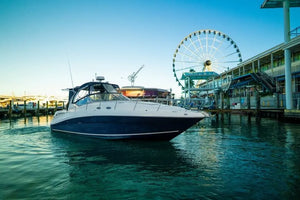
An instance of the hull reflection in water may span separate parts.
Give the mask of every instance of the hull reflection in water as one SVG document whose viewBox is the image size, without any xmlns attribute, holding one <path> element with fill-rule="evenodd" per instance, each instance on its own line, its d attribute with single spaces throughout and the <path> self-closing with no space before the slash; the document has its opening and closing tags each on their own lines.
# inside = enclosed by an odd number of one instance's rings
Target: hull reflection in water
<svg viewBox="0 0 300 200">
<path fill-rule="evenodd" d="M 145 169 L 156 171 L 158 166 L 158 170 L 165 167 L 175 170 L 179 166 L 188 164 L 180 157 L 178 157 L 176 150 L 170 141 L 159 141 L 155 142 L 147 141 L 126 141 L 120 140 L 116 141 L 104 140 L 93 140 L 93 138 L 67 134 L 62 135 L 61 133 L 52 132 L 52 134 L 60 143 L 65 148 L 66 154 L 66 158 L 68 158 L 67 164 L 72 166 L 80 164 L 86 164 L 105 165 L 109 164 L 118 165 L 135 165 L 140 166 Z"/>
</svg>

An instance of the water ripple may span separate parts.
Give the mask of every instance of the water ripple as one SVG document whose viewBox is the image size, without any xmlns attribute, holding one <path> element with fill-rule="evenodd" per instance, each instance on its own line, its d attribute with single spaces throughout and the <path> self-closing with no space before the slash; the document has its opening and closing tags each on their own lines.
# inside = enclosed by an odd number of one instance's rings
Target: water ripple
<svg viewBox="0 0 300 200">
<path fill-rule="evenodd" d="M 49 119 L 45 118 L 22 120 L 0 122 L 0 199 L 296 199 L 300 197 L 299 191 L 300 179 L 300 125 L 284 123 L 267 119 L 259 121 L 254 118 L 233 115 L 222 120 L 213 118 L 201 122 L 169 142 L 113 141 L 97 140 L 54 133 L 51 133 L 49 126 Z"/>
</svg>

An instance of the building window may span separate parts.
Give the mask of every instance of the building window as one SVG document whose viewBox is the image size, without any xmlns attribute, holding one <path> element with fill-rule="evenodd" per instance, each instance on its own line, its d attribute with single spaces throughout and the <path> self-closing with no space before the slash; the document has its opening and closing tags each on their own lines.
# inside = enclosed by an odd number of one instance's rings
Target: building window
<svg viewBox="0 0 300 200">
<path fill-rule="evenodd" d="M 300 77 L 296 77 L 298 78 L 295 78 L 295 92 L 300 92 Z"/>
<path fill-rule="evenodd" d="M 300 60 L 300 52 L 295 52 L 297 53 L 294 53 L 292 58 L 293 62 Z"/>
<path fill-rule="evenodd" d="M 285 93 L 285 81 L 284 80 L 282 81 L 278 81 L 278 85 L 281 92 L 282 90 L 282 93 Z"/>
</svg>

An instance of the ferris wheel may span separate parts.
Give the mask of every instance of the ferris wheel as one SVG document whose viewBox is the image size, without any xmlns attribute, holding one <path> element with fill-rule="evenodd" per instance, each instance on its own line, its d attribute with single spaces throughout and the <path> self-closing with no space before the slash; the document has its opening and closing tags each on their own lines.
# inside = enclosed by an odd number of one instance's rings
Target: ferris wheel
<svg viewBox="0 0 300 200">
<path fill-rule="evenodd" d="M 207 29 L 193 32 L 184 38 L 178 45 L 173 57 L 173 70 L 174 76 L 179 85 L 184 89 L 185 86 L 184 81 L 181 77 L 182 77 L 184 73 L 191 72 L 214 72 L 219 74 L 235 66 L 242 61 L 242 57 L 239 49 L 235 42 L 227 35 L 219 31 Z"/>
</svg>

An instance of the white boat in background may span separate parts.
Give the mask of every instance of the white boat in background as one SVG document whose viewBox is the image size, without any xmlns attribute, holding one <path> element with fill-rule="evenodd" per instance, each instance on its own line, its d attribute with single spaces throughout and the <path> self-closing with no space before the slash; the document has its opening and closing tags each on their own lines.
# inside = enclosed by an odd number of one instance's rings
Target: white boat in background
<svg viewBox="0 0 300 200">
<path fill-rule="evenodd" d="M 56 112 L 51 123 L 51 130 L 55 132 L 68 133 L 107 139 L 139 139 L 162 140 L 169 140 L 175 137 L 204 118 L 209 116 L 206 112 L 200 111 L 191 111 L 183 108 L 155 103 L 138 101 L 133 101 L 122 95 L 119 91 L 118 85 L 106 82 L 102 82 L 105 77 L 97 77 L 97 82 L 89 82 L 75 88 L 69 89 L 69 101 L 66 110 Z"/>
</svg>

